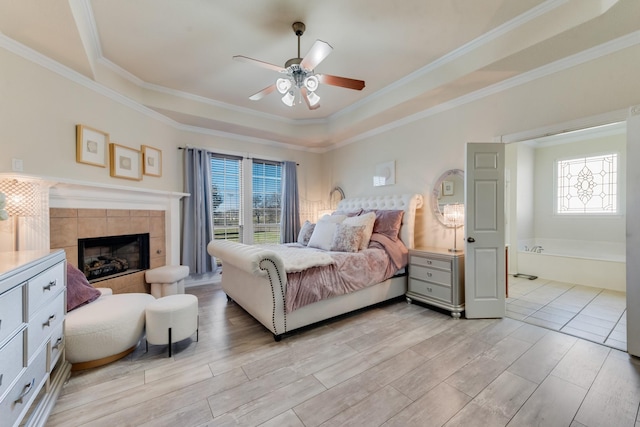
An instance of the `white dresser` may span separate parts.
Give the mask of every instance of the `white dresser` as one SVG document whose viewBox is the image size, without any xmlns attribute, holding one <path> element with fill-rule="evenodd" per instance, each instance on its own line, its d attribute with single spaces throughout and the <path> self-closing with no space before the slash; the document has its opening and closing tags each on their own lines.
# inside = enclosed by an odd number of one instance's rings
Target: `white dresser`
<svg viewBox="0 0 640 427">
<path fill-rule="evenodd" d="M 62 387 L 69 375 L 71 365 L 64 359 L 64 320 L 66 312 L 66 267 L 64 251 L 52 251 L 0 252 L 0 427 L 21 425 L 34 426 L 44 425 Z"/>
<path fill-rule="evenodd" d="M 451 252 L 447 249 L 433 248 L 418 248 L 409 250 L 409 275 L 407 300 L 410 304 L 413 299 L 450 311 L 453 318 L 459 318 L 464 310 L 464 254 L 460 252 Z"/>
</svg>

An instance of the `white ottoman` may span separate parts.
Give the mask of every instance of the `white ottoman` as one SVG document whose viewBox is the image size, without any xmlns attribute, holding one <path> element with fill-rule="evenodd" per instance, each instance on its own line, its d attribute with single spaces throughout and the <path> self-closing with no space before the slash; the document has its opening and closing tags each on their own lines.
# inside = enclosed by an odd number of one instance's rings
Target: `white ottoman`
<svg viewBox="0 0 640 427">
<path fill-rule="evenodd" d="M 196 333 L 196 341 L 198 341 L 198 300 L 196 296 L 189 294 L 179 294 L 166 296 L 148 304 L 145 311 L 146 321 L 146 338 L 147 344 L 158 345 L 168 344 L 168 356 L 171 357 L 172 353 L 172 344 L 185 339 Z"/>
<path fill-rule="evenodd" d="M 189 274 L 189 267 L 181 265 L 168 265 L 148 270 L 145 273 L 145 281 L 151 285 L 151 294 L 156 298 L 160 298 L 169 295 L 184 294 L 184 280 Z"/>
<path fill-rule="evenodd" d="M 123 357 L 134 350 L 142 337 L 145 323 L 145 309 L 148 304 L 156 301 L 150 294 L 130 293 L 111 295 L 103 291 L 103 295 L 94 301 L 69 312 L 65 319 L 65 349 L 66 358 L 72 365 L 73 370 L 85 369 L 100 366 Z"/>
</svg>

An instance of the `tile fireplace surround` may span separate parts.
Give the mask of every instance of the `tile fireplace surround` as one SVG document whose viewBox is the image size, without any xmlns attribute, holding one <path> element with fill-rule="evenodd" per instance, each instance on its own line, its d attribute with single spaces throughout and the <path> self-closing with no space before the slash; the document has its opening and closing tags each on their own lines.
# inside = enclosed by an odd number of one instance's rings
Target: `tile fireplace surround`
<svg viewBox="0 0 640 427">
<path fill-rule="evenodd" d="M 50 208 L 50 225 L 51 249 L 64 249 L 67 255 L 67 261 L 77 267 L 78 257 L 78 239 L 135 234 L 149 233 L 150 269 L 166 265 L 165 212 L 156 210 L 91 209 Z M 144 280 L 144 271 L 141 271 L 93 283 L 97 287 L 107 287 L 112 288 L 114 293 L 139 292 L 150 292 Z"/>
<path fill-rule="evenodd" d="M 43 178 L 50 183 L 49 206 L 50 248 L 63 248 L 67 254 L 67 261 L 77 266 L 77 238 L 144 233 L 150 233 L 150 267 L 154 268 L 166 264 L 180 264 L 180 200 L 189 194 L 130 187 Z M 134 292 L 149 292 L 144 281 L 144 272 L 139 272 L 95 283 L 99 287 L 111 287 L 115 293 Z"/>
</svg>

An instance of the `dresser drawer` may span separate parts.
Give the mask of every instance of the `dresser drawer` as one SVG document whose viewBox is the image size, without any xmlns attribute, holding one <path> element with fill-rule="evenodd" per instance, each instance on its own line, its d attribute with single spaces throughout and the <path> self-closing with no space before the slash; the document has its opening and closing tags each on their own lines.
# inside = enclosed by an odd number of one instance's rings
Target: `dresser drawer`
<svg viewBox="0 0 640 427">
<path fill-rule="evenodd" d="M 409 273 L 410 277 L 419 279 L 425 281 L 433 282 L 445 286 L 451 286 L 451 272 L 413 265 L 411 265 Z"/>
<path fill-rule="evenodd" d="M 53 331 L 63 322 L 64 316 L 65 303 L 64 299 L 65 293 L 61 292 L 52 303 L 45 306 L 34 315 L 28 326 L 28 341 L 27 352 L 29 360 L 42 345 Z"/>
<path fill-rule="evenodd" d="M 452 303 L 452 288 L 448 286 L 443 286 L 430 282 L 426 282 L 412 278 L 409 278 L 408 289 L 409 293 L 414 292 L 425 296 L 426 297 L 442 301 L 448 303 Z"/>
<path fill-rule="evenodd" d="M 411 255 L 410 258 L 409 264 L 412 265 L 436 268 L 451 271 L 451 264 L 449 261 L 430 258 L 420 257 L 422 256 Z"/>
<path fill-rule="evenodd" d="M 64 323 L 60 323 L 53 331 L 50 341 L 50 351 L 49 366 L 47 366 L 47 372 L 50 372 L 55 365 L 64 347 Z"/>
<path fill-rule="evenodd" d="M 36 397 L 46 378 L 46 348 L 39 352 L 29 366 L 23 373 L 4 398 L 0 403 L 0 427 L 7 427 L 12 426 L 19 417 L 28 410 L 32 400 Z"/>
<path fill-rule="evenodd" d="M 65 268 L 65 263 L 58 263 L 45 271 L 29 280 L 28 285 L 29 319 L 42 306 L 56 294 L 64 288 Z"/>
<path fill-rule="evenodd" d="M 26 329 L 18 334 L 3 347 L 0 350 L 0 361 L 2 361 L 0 368 L 0 396 L 2 396 L 9 388 L 15 379 L 20 375 L 23 370 L 25 365 L 24 360 L 24 340 L 26 336 Z"/>
<path fill-rule="evenodd" d="M 13 334 L 23 323 L 23 286 L 20 285 L 0 295 L 0 343 Z"/>
</svg>

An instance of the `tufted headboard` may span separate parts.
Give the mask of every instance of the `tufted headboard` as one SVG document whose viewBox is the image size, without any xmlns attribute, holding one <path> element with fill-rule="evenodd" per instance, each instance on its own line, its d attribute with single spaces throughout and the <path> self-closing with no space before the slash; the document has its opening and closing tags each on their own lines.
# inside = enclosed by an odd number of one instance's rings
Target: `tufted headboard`
<svg viewBox="0 0 640 427">
<path fill-rule="evenodd" d="M 400 232 L 400 237 L 407 248 L 414 248 L 415 219 L 416 209 L 422 208 L 423 202 L 423 197 L 419 194 L 404 194 L 398 195 L 377 196 L 354 198 L 346 198 L 339 202 L 336 209 L 347 211 L 359 209 L 396 210 L 404 210 L 403 220 Z"/>
</svg>

